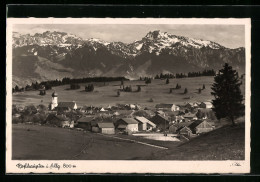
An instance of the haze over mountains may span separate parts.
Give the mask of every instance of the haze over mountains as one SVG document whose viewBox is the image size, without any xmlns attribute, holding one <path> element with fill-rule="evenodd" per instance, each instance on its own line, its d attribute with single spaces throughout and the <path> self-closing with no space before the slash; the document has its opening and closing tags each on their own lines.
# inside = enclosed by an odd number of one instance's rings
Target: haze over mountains
<svg viewBox="0 0 260 182">
<path fill-rule="evenodd" d="M 98 39 L 83 39 L 74 35 L 63 32 L 53 32 L 47 31 L 41 34 L 37 33 L 34 35 L 22 35 L 13 31 L 13 85 L 25 86 L 33 81 L 38 81 L 60 79 L 67 77 L 75 78 L 99 76 L 124 76 L 131 79 L 138 78 L 141 76 L 154 76 L 160 73 L 186 73 L 192 71 L 201 71 L 205 69 L 220 69 L 226 61 L 241 73 L 245 73 L 245 48 L 242 47 L 234 49 L 227 48 L 215 42 L 174 35 L 169 33 L 158 31 L 150 31 L 141 39 L 128 44 L 120 42 L 108 42 Z"/>
</svg>

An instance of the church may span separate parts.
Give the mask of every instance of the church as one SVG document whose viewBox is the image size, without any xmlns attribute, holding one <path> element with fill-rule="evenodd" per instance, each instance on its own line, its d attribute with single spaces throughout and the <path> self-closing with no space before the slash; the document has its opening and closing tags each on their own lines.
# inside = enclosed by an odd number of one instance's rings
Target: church
<svg viewBox="0 0 260 182">
<path fill-rule="evenodd" d="M 52 99 L 50 105 L 50 110 L 61 110 L 66 111 L 75 110 L 77 109 L 77 105 L 75 101 L 69 102 L 58 102 L 58 94 L 54 91 L 52 94 Z"/>
</svg>

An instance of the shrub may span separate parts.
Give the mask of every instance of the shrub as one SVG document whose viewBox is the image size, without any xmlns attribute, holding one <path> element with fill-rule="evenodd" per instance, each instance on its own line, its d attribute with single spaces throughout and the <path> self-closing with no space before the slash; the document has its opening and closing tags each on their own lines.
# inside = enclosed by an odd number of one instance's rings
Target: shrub
<svg viewBox="0 0 260 182">
<path fill-rule="evenodd" d="M 78 84 L 70 84 L 70 89 L 74 90 L 79 89 L 80 89 L 80 85 Z"/>
<path fill-rule="evenodd" d="M 166 84 L 169 84 L 169 78 L 166 79 Z"/>
<path fill-rule="evenodd" d="M 92 84 L 88 84 L 90 85 L 85 86 L 85 90 L 86 92 L 90 92 L 94 91 L 94 85 Z"/>
<path fill-rule="evenodd" d="M 149 102 L 153 102 L 155 101 L 151 98 L 150 97 Z"/>
<path fill-rule="evenodd" d="M 184 94 L 187 94 L 188 93 L 188 89 L 186 88 L 185 87 Z"/>
<path fill-rule="evenodd" d="M 13 117 L 12 120 L 13 125 L 14 124 L 21 123 L 23 121 L 21 119 L 17 117 Z"/>
</svg>

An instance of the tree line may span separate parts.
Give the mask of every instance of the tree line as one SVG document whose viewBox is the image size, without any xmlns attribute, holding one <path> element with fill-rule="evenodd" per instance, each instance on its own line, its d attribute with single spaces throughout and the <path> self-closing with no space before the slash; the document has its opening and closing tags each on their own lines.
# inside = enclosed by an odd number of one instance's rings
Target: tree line
<svg viewBox="0 0 260 182">
<path fill-rule="evenodd" d="M 113 81 L 130 80 L 123 77 L 96 77 L 78 78 L 74 78 L 72 79 L 68 77 L 66 77 L 61 80 L 55 79 L 57 80 L 43 81 L 39 83 L 37 81 L 32 83 L 31 85 L 28 84 L 24 87 L 20 87 L 16 85 L 12 90 L 13 93 L 17 92 L 21 92 L 26 91 L 43 89 L 48 90 L 52 89 L 52 87 L 69 84 L 71 84 L 73 88 L 73 86 L 79 83 L 96 82 L 109 82 Z"/>
<path fill-rule="evenodd" d="M 216 73 L 215 72 L 213 69 L 209 70 L 205 70 L 207 69 L 203 70 L 202 72 L 198 71 L 200 72 L 188 72 L 188 74 L 182 73 L 176 73 L 175 75 L 171 73 L 163 74 L 164 73 L 158 74 L 155 76 L 155 79 L 165 79 L 178 78 L 193 77 L 208 76 L 215 76 Z"/>
</svg>

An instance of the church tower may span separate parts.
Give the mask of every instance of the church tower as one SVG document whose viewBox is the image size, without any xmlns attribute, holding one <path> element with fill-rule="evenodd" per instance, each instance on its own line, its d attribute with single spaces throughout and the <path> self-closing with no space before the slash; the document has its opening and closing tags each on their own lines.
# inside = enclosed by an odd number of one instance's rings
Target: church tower
<svg viewBox="0 0 260 182">
<path fill-rule="evenodd" d="M 54 91 L 52 94 L 51 108 L 52 111 L 55 107 L 59 106 L 58 105 L 58 94 Z"/>
</svg>

